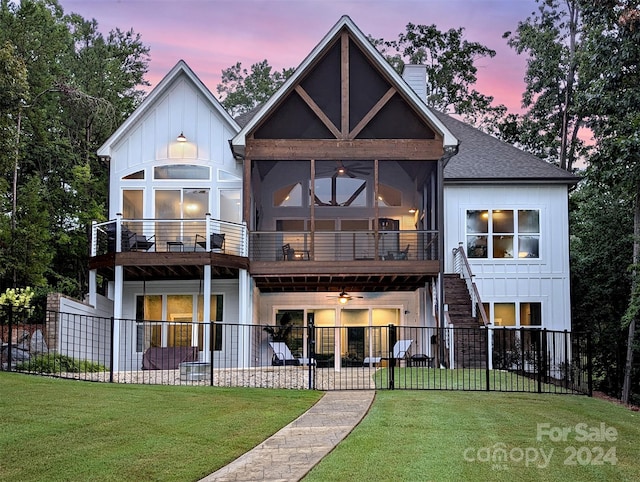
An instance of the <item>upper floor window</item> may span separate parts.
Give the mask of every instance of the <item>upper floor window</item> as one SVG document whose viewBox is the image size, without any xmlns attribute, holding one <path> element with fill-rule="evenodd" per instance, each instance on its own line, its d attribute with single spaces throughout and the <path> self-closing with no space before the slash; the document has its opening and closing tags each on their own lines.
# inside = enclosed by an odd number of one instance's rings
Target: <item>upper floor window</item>
<svg viewBox="0 0 640 482">
<path fill-rule="evenodd" d="M 159 180 L 175 180 L 179 179 L 196 180 L 208 180 L 210 177 L 210 170 L 208 167 L 191 165 L 175 164 L 177 165 L 170 165 L 158 166 L 154 168 L 154 179 Z"/>
<path fill-rule="evenodd" d="M 218 170 L 218 181 L 227 182 L 237 182 L 242 181 L 242 178 L 232 173 L 226 172 L 228 171 Z"/>
<path fill-rule="evenodd" d="M 302 206 L 302 183 L 296 183 L 288 185 L 276 190 L 273 195 L 273 205 L 276 207 L 298 207 Z"/>
<path fill-rule="evenodd" d="M 348 177 L 335 176 L 326 178 L 317 178 L 314 185 L 315 199 L 314 198 L 315 205 L 322 206 L 361 207 L 366 206 L 367 195 L 366 192 L 366 180 Z"/>
<path fill-rule="evenodd" d="M 380 183 L 378 189 L 378 203 L 380 207 L 387 207 L 402 206 L 402 192 L 399 190 L 388 185 Z"/>
<path fill-rule="evenodd" d="M 141 180 L 145 179 L 145 174 L 144 170 L 139 170 L 141 171 L 137 171 L 125 176 L 123 176 L 122 180 Z"/>
<path fill-rule="evenodd" d="M 466 215 L 466 235 L 467 257 L 474 258 L 510 259 L 517 258 L 539 258 L 540 226 L 540 215 L 539 210 L 497 210 L 467 210 Z"/>
</svg>

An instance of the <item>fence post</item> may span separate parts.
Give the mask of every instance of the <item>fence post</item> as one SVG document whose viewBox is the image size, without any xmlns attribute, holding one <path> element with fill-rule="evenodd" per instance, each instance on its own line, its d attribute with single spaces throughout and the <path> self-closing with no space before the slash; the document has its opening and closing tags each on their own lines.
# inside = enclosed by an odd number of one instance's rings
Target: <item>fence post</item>
<svg viewBox="0 0 640 482">
<path fill-rule="evenodd" d="M 13 322 L 13 305 L 9 304 L 8 307 L 9 308 L 8 315 L 8 343 L 7 366 L 7 371 L 12 371 L 12 356 L 13 344 L 12 340 Z"/>
<path fill-rule="evenodd" d="M 314 378 L 315 362 L 315 331 L 314 324 L 313 320 L 309 320 L 307 326 L 308 332 L 307 336 L 308 372 L 308 389 L 310 390 L 315 389 Z"/>
<path fill-rule="evenodd" d="M 109 379 L 110 383 L 113 383 L 114 368 L 114 359 L 115 353 L 114 338 L 115 322 L 115 318 L 112 316 L 110 319 L 111 323 L 110 338 L 110 364 L 109 368 L 110 374 Z"/>
<path fill-rule="evenodd" d="M 491 335 L 490 331 L 488 327 L 482 327 L 481 330 L 483 330 L 485 334 L 485 345 L 486 349 L 485 360 L 485 373 L 486 391 L 490 391 L 490 361 L 491 341 L 490 339 Z"/>
<path fill-rule="evenodd" d="M 592 361 L 591 332 L 587 332 L 587 337 L 586 344 L 587 354 L 588 388 L 588 396 L 591 397 L 593 396 L 593 383 L 592 372 L 593 368 Z"/>
<path fill-rule="evenodd" d="M 394 391 L 395 387 L 395 369 L 396 361 L 393 350 L 397 339 L 396 329 L 395 325 L 391 324 L 388 327 L 388 338 L 389 360 L 389 383 L 388 388 Z"/>
<path fill-rule="evenodd" d="M 550 358 L 548 355 L 548 330 L 544 327 L 542 334 L 541 346 L 542 366 L 543 371 L 544 383 L 549 383 L 551 376 L 551 369 Z M 554 339 L 553 347 L 555 347 L 555 334 L 552 330 L 553 341 Z"/>
<path fill-rule="evenodd" d="M 537 331 L 539 338 L 536 349 L 537 353 L 536 352 L 537 368 L 537 377 L 538 393 L 542 393 L 542 360 L 541 356 L 542 348 L 542 341 L 543 335 L 542 331 Z M 547 330 L 542 330 L 545 331 Z"/>
<path fill-rule="evenodd" d="M 569 333 L 565 328 L 564 333 L 564 372 L 565 388 L 569 391 L 571 382 L 569 378 L 570 377 L 571 369 L 569 355 Z"/>
<path fill-rule="evenodd" d="M 518 342 L 520 346 L 521 366 L 521 374 L 523 378 L 526 377 L 525 352 L 525 347 L 523 337 L 523 331 L 522 327 L 518 328 L 518 335 L 519 339 Z"/>
</svg>

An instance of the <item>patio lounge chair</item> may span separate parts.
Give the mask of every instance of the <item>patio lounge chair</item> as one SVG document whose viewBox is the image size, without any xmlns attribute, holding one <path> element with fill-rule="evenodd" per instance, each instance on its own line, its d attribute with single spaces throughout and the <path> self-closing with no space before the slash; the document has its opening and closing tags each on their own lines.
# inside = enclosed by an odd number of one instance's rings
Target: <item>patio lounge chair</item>
<svg viewBox="0 0 640 482">
<path fill-rule="evenodd" d="M 395 344 L 393 350 L 393 358 L 398 362 L 399 367 L 399 362 L 403 360 L 407 361 L 409 358 L 408 352 L 413 341 L 414 340 L 398 340 Z"/>
<path fill-rule="evenodd" d="M 272 366 L 284 366 L 289 365 L 298 366 L 300 365 L 300 361 L 292 355 L 288 346 L 283 342 L 269 342 L 272 348 L 274 353 L 272 359 Z"/>
<path fill-rule="evenodd" d="M 410 248 L 410 244 L 408 244 L 404 250 L 395 252 L 391 251 L 388 251 L 387 256 L 384 258 L 387 260 L 407 260 L 408 258 L 408 253 Z"/>
<path fill-rule="evenodd" d="M 310 260 L 310 254 L 309 250 L 299 250 L 297 251 L 291 247 L 289 243 L 282 245 L 283 260 Z"/>
<path fill-rule="evenodd" d="M 225 250 L 225 234 L 215 233 L 210 234 L 210 250 L 220 250 L 223 254 Z M 194 251 L 198 245 L 199 246 L 206 250 L 206 237 L 196 233 Z"/>
<path fill-rule="evenodd" d="M 123 225 L 121 228 L 121 252 L 131 251 L 131 243 L 135 241 L 136 234 L 127 227 Z M 117 228 L 115 222 L 108 225 L 106 229 L 107 234 L 108 248 L 108 252 L 116 252 L 116 237 Z"/>
<path fill-rule="evenodd" d="M 129 239 L 129 249 L 132 251 L 148 251 L 156 242 L 151 239 L 155 238 L 155 234 L 148 238 L 144 235 L 134 233 Z"/>
</svg>

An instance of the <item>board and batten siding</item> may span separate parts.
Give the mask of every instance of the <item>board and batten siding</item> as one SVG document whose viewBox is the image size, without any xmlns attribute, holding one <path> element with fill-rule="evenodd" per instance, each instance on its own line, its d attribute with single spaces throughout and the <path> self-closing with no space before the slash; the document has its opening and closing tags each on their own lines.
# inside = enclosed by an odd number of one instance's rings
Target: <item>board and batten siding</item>
<svg viewBox="0 0 640 482">
<path fill-rule="evenodd" d="M 570 329 L 570 283 L 568 233 L 568 193 L 566 185 L 465 185 L 445 187 L 445 272 L 454 272 L 452 251 L 461 241 L 466 247 L 466 210 L 513 209 L 538 209 L 540 213 L 540 235 L 539 258 L 487 259 L 468 259 L 482 300 L 486 303 L 503 302 L 508 303 L 531 302 L 541 302 L 544 328 L 558 330 Z"/>
<path fill-rule="evenodd" d="M 146 109 L 145 113 L 137 122 L 132 125 L 125 136 L 113 146 L 111 157 L 110 210 L 110 218 L 114 217 L 117 212 L 121 212 L 121 199 L 122 177 L 140 170 L 145 169 L 145 180 L 126 180 L 127 189 L 150 189 L 154 187 L 152 167 L 176 163 L 185 163 L 212 167 L 211 180 L 206 182 L 215 194 L 220 171 L 227 172 L 238 178 L 237 186 L 226 183 L 224 187 L 241 188 L 242 167 L 233 157 L 227 142 L 235 135 L 234 129 L 213 107 L 210 102 L 185 75 L 177 77 L 164 94 Z M 151 196 L 145 196 L 145 216 L 152 217 L 153 208 Z M 166 188 L 179 184 L 184 184 L 184 181 L 163 181 L 162 186 Z M 187 138 L 187 142 L 177 142 L 177 136 L 182 132 Z M 203 181 L 190 182 L 189 184 L 200 185 Z"/>
</svg>

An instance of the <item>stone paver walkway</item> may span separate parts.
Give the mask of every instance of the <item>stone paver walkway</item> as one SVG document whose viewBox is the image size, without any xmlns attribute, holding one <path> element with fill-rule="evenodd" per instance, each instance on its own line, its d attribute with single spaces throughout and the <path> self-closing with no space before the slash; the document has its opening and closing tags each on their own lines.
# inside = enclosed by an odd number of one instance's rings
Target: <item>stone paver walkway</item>
<svg viewBox="0 0 640 482">
<path fill-rule="evenodd" d="M 227 481 L 298 481 L 303 477 L 344 438 L 348 435 L 367 413 L 375 395 L 375 390 L 360 390 L 356 391 L 338 391 L 328 392 L 308 411 L 265 441 L 226 466 L 205 478 L 200 482 Z"/>
</svg>

